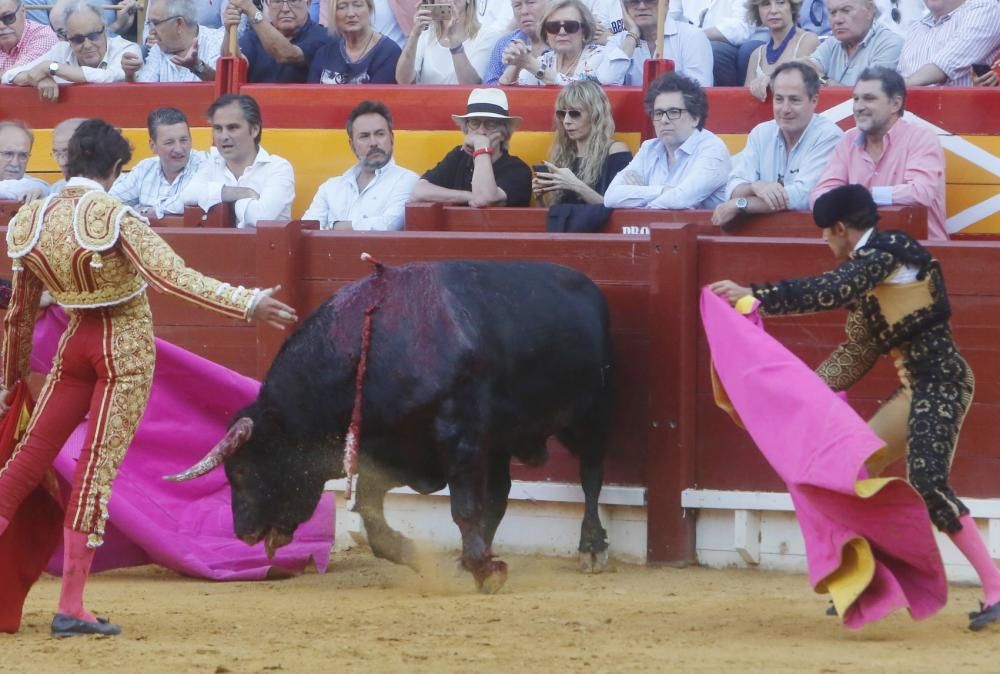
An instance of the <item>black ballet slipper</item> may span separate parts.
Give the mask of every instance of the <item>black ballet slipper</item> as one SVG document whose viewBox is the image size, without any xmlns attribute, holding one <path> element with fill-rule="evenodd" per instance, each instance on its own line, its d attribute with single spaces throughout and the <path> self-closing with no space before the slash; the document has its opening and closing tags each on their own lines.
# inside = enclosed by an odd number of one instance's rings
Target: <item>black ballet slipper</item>
<svg viewBox="0 0 1000 674">
<path fill-rule="evenodd" d="M 96 622 L 90 622 L 63 614 L 56 613 L 51 624 L 51 636 L 57 638 L 85 635 L 93 635 L 114 636 L 121 633 L 121 627 L 111 623 L 105 618 L 98 617 Z"/>
</svg>

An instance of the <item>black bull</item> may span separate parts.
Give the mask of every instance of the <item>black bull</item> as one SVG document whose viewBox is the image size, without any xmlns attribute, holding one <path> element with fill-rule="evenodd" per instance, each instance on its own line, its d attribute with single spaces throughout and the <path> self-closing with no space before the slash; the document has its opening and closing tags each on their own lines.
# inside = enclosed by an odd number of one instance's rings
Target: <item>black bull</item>
<svg viewBox="0 0 1000 674">
<path fill-rule="evenodd" d="M 491 542 L 508 505 L 511 457 L 535 466 L 547 460 L 546 441 L 553 434 L 579 458 L 585 508 L 579 549 L 586 570 L 600 570 L 607 562 L 607 539 L 597 513 L 611 406 L 612 351 L 606 302 L 599 289 L 583 274 L 552 263 L 449 261 L 384 268 L 334 294 L 287 339 L 266 375 L 257 400 L 237 414 L 226 437 L 196 466 L 173 478 L 190 479 L 223 463 L 231 483 L 235 534 L 250 545 L 264 539 L 269 552 L 289 541 L 296 527 L 313 513 L 327 480 L 343 476 L 344 439 L 351 419 L 366 311 L 374 309 L 363 396 L 356 504 L 374 555 L 417 568 L 413 543 L 389 527 L 383 516 L 383 497 L 390 488 L 404 484 L 423 494 L 449 487 L 452 516 L 462 535 L 462 561 L 482 591 L 495 592 L 506 580 L 506 564 L 492 557 Z"/>
</svg>

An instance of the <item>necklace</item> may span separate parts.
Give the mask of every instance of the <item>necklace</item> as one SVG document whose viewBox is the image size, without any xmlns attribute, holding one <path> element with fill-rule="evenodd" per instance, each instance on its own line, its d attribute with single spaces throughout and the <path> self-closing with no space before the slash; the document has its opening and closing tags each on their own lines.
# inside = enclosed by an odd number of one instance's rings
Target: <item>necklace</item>
<svg viewBox="0 0 1000 674">
<path fill-rule="evenodd" d="M 557 70 L 562 74 L 568 77 L 572 74 L 579 60 L 582 55 L 582 50 L 581 53 L 576 56 L 570 64 L 559 67 L 557 64 Z M 557 57 L 557 63 L 558 61 L 558 55 Z"/>
<path fill-rule="evenodd" d="M 350 61 L 355 63 L 361 60 L 367 52 L 375 35 L 374 29 L 370 34 L 368 39 L 358 56 L 356 58 L 352 56 L 345 40 L 345 50 Z"/>
<path fill-rule="evenodd" d="M 788 45 L 791 39 L 796 34 L 796 29 L 794 24 L 792 28 L 778 46 L 777 48 L 774 48 L 774 42 L 773 37 L 770 39 L 765 48 L 766 50 L 766 60 L 769 65 L 772 65 L 778 61 Z"/>
</svg>

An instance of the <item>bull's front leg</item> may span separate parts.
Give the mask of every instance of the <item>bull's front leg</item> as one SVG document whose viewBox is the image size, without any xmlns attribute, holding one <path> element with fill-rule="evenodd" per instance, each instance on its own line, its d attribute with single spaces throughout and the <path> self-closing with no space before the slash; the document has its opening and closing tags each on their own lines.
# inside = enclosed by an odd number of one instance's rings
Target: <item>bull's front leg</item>
<svg viewBox="0 0 1000 674">
<path fill-rule="evenodd" d="M 375 556 L 400 564 L 404 564 L 419 572 L 416 550 L 413 543 L 388 525 L 384 517 L 384 496 L 392 485 L 379 477 L 379 471 L 362 465 L 358 475 L 356 509 L 364 522 L 369 544 Z"/>
<path fill-rule="evenodd" d="M 505 562 L 493 559 L 488 542 L 483 532 L 484 512 L 484 486 L 488 481 L 489 462 L 484 449 L 479 444 L 468 439 L 459 441 L 453 453 L 449 478 L 452 516 L 461 533 L 463 546 L 461 562 L 463 567 L 472 573 L 479 591 L 489 594 L 496 593 L 505 583 L 507 576 L 507 566 Z"/>
</svg>

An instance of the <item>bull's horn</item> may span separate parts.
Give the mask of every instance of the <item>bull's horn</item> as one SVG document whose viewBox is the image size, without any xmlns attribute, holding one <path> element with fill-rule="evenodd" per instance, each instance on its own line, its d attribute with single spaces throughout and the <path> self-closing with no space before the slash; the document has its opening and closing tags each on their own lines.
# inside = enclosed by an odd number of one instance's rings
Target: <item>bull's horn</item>
<svg viewBox="0 0 1000 674">
<path fill-rule="evenodd" d="M 248 417 L 241 417 L 232 425 L 222 440 L 202 459 L 196 464 L 183 472 L 172 475 L 164 476 L 164 480 L 175 481 L 187 481 L 206 474 L 223 463 L 226 459 L 237 451 L 239 447 L 249 440 L 252 432 L 253 420 Z"/>
</svg>

